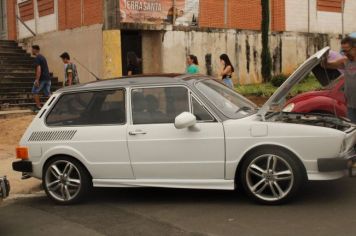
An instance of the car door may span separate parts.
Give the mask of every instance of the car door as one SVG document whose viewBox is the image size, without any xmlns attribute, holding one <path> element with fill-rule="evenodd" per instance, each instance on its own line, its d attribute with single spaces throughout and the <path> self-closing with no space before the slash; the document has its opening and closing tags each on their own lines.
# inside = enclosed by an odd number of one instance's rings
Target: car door
<svg viewBox="0 0 356 236">
<path fill-rule="evenodd" d="M 225 160 L 224 141 L 224 135 L 222 123 L 216 121 L 216 120 L 196 98 L 191 96 L 190 91 L 184 86 L 165 86 L 157 87 L 135 88 L 131 90 L 131 122 L 128 126 L 127 132 L 130 157 L 135 177 L 141 179 L 224 179 L 224 164 Z M 176 116 L 185 111 L 192 111 L 195 105 L 195 110 L 198 117 L 198 122 L 194 128 L 177 129 L 174 125 L 174 121 Z"/>
</svg>

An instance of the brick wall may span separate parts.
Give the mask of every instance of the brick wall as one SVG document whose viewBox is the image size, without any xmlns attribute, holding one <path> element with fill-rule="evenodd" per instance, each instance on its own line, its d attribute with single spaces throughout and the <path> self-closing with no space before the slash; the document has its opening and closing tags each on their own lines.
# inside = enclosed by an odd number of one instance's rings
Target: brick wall
<svg viewBox="0 0 356 236">
<path fill-rule="evenodd" d="M 261 0 L 238 0 L 240 1 L 232 0 L 228 0 L 228 10 L 229 28 L 245 29 L 252 30 L 260 30 L 261 26 Z"/>
<path fill-rule="evenodd" d="M 84 0 L 83 23 L 85 25 L 90 25 L 99 23 L 103 23 L 103 0 Z"/>
<path fill-rule="evenodd" d="M 62 30 L 75 28 L 86 25 L 90 25 L 94 24 L 103 23 L 103 0 L 59 0 L 58 9 L 58 19 L 59 29 Z"/>
<path fill-rule="evenodd" d="M 11 40 L 16 40 L 17 36 L 16 19 L 16 8 L 17 0 L 7 0 L 7 6 L 6 4 L 7 10 L 7 21 L 8 39 Z"/>
<path fill-rule="evenodd" d="M 261 24 L 261 0 L 227 0 L 227 25 L 224 24 L 224 0 L 206 0 L 204 1 L 200 1 L 200 8 L 199 25 L 202 27 L 231 28 L 237 29 L 260 30 Z M 285 30 L 285 0 L 270 0 L 271 4 L 271 29 L 274 31 L 281 31 Z"/>
<path fill-rule="evenodd" d="M 199 25 L 202 27 L 208 27 L 223 28 L 225 27 L 224 20 L 224 0 L 218 0 L 220 1 L 212 0 L 204 0 L 200 2 Z"/>
<path fill-rule="evenodd" d="M 274 31 L 285 31 L 286 27 L 286 23 L 285 9 L 285 0 L 271 0 L 271 30 Z"/>
</svg>

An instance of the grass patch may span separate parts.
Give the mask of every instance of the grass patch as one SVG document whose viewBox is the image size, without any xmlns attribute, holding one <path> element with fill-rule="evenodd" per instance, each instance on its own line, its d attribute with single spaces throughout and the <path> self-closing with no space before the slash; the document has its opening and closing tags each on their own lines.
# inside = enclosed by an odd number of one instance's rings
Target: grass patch
<svg viewBox="0 0 356 236">
<path fill-rule="evenodd" d="M 245 96 L 255 96 L 270 97 L 275 91 L 278 87 L 273 86 L 270 82 L 268 83 L 259 84 L 243 85 L 239 85 L 235 86 L 236 91 L 241 94 Z M 311 74 L 310 74 L 298 84 L 293 87 L 290 96 L 294 96 L 298 94 L 319 89 L 322 87 L 315 77 Z"/>
</svg>

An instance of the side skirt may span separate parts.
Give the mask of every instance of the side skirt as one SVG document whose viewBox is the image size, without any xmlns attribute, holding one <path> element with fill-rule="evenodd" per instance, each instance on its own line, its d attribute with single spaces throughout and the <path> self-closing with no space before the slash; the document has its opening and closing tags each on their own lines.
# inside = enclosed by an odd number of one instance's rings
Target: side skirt
<svg viewBox="0 0 356 236">
<path fill-rule="evenodd" d="M 234 190 L 235 188 L 234 180 L 220 180 L 212 179 L 204 180 L 168 179 L 93 179 L 93 183 L 94 187 L 151 187 L 174 188 L 199 189 L 205 189 L 226 190 Z"/>
</svg>

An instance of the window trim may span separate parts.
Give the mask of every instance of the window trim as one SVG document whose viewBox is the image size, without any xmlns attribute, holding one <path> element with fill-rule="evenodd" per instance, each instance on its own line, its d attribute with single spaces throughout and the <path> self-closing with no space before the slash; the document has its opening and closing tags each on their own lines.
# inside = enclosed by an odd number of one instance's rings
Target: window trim
<svg viewBox="0 0 356 236">
<path fill-rule="evenodd" d="M 127 89 L 124 87 L 115 87 L 117 88 L 97 89 L 84 90 L 76 91 L 71 91 L 62 93 L 55 97 L 57 98 L 50 108 L 46 113 L 45 117 L 44 118 L 44 125 L 48 128 L 54 128 L 73 127 L 79 127 L 100 126 L 121 126 L 126 125 L 128 120 L 127 107 Z M 125 116 L 125 120 L 123 123 L 107 124 L 97 124 L 77 125 L 64 125 L 58 126 L 48 125 L 47 121 L 48 117 L 51 113 L 55 106 L 56 106 L 63 96 L 68 95 L 83 93 L 93 92 L 93 93 L 97 92 L 108 91 L 117 91 L 119 90 L 123 91 L 124 97 L 124 103 L 123 101 L 124 106 Z"/>
<path fill-rule="evenodd" d="M 193 103 L 192 99 L 194 98 L 199 104 L 200 105 L 201 105 L 206 112 L 211 116 L 212 120 L 197 120 L 197 123 L 208 123 L 217 122 L 217 120 L 214 115 L 210 112 L 205 104 L 198 99 L 196 95 L 191 91 L 190 94 L 190 101 L 191 99 L 190 103 L 191 103 L 190 111 L 194 116 L 194 110 Z"/>
<path fill-rule="evenodd" d="M 192 96 L 203 106 L 212 117 L 214 119 L 211 121 L 197 121 L 197 123 L 218 122 L 217 116 L 213 113 L 207 105 L 201 101 L 201 100 L 192 90 L 192 89 L 187 86 L 183 84 L 170 84 L 166 85 L 157 85 L 137 86 L 133 86 L 129 88 L 128 98 L 128 103 L 129 103 L 127 108 L 131 110 L 126 114 L 129 115 L 130 122 L 127 122 L 128 124 L 133 125 L 147 125 L 168 124 L 175 124 L 173 123 L 159 123 L 139 124 L 133 124 L 132 100 L 132 91 L 136 89 L 164 88 L 179 87 L 183 87 L 187 89 L 188 93 L 189 112 L 193 114 L 192 111 L 193 111 L 192 106 Z"/>
<path fill-rule="evenodd" d="M 176 85 L 153 85 L 132 87 L 130 88 L 129 99 L 129 105 L 128 109 L 130 109 L 130 112 L 128 112 L 130 115 L 130 122 L 127 122 L 131 125 L 148 125 L 167 124 L 174 124 L 174 122 L 172 123 L 158 123 L 140 124 L 133 124 L 133 120 L 132 101 L 132 91 L 138 89 L 143 89 L 162 88 L 166 88 L 179 87 L 183 87 L 187 89 L 188 101 L 189 104 L 188 105 L 190 111 L 191 103 L 189 94 L 190 92 L 190 88 L 184 85 L 178 84 Z"/>
</svg>

